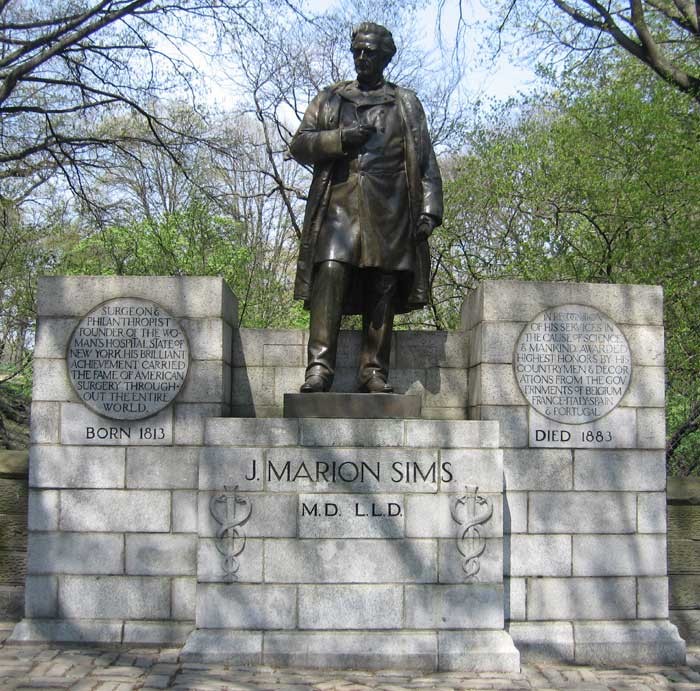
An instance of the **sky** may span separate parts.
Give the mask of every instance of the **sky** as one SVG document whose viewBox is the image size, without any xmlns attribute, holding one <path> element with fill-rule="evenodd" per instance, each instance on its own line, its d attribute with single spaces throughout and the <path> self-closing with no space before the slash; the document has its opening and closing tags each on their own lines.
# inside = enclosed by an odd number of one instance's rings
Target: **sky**
<svg viewBox="0 0 700 691">
<path fill-rule="evenodd" d="M 501 54 L 494 59 L 491 51 L 484 48 L 489 34 L 488 23 L 493 18 L 488 6 L 488 0 L 461 0 L 464 23 L 462 39 L 464 45 L 467 68 L 465 90 L 474 98 L 503 100 L 533 89 L 538 81 L 534 71 L 517 56 L 512 46 L 503 46 Z M 459 0 L 445 0 L 440 17 L 440 36 L 437 31 L 438 17 L 438 0 L 432 0 L 421 13 L 421 21 L 427 29 L 424 34 L 427 48 L 440 49 L 440 43 L 448 53 L 455 44 L 455 35 L 459 20 Z M 322 12 L 339 4 L 342 0 L 306 0 L 305 5 L 312 12 Z"/>
</svg>

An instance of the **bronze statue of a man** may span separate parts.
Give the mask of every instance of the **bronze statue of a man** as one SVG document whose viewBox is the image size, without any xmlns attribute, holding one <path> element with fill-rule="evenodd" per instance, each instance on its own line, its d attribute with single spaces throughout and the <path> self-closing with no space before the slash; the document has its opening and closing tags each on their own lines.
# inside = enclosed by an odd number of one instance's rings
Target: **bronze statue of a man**
<svg viewBox="0 0 700 691">
<path fill-rule="evenodd" d="M 359 374 L 360 391 L 388 394 L 394 390 L 387 382 L 394 314 L 420 308 L 427 303 L 429 268 L 428 236 L 442 222 L 442 181 L 428 133 L 424 111 L 415 93 L 384 80 L 383 72 L 396 51 L 392 35 L 385 27 L 366 21 L 353 30 L 351 47 L 358 80 L 340 82 L 322 90 L 311 102 L 290 145 L 290 153 L 298 161 L 315 166 L 307 203 L 295 284 L 295 297 L 304 301 L 311 314 L 306 377 L 301 393 L 328 391 L 334 378 L 338 335 L 342 314 L 363 314 L 363 327 Z"/>
</svg>

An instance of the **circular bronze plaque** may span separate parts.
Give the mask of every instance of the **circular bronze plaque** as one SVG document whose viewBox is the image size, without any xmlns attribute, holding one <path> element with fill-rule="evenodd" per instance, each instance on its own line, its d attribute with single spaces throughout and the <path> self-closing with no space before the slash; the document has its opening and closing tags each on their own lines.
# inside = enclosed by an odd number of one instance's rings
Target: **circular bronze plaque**
<svg viewBox="0 0 700 691">
<path fill-rule="evenodd" d="M 618 327 L 609 317 L 592 307 L 580 305 L 568 304 L 545 310 L 525 326 L 516 344 L 514 359 L 515 376 L 522 393 L 534 409 L 548 418 L 562 423 L 579 424 L 590 422 L 604 416 L 616 407 L 626 392 L 631 377 L 632 363 L 630 349 L 626 339 Z"/>
<path fill-rule="evenodd" d="M 169 405 L 183 386 L 189 366 L 189 348 L 187 340 L 177 321 L 160 306 L 150 301 L 137 298 L 118 298 L 101 304 L 84 317 L 74 331 L 69 343 L 67 356 L 68 374 L 73 387 L 83 402 L 96 413 L 115 419 L 134 420 L 149 417 Z"/>
</svg>

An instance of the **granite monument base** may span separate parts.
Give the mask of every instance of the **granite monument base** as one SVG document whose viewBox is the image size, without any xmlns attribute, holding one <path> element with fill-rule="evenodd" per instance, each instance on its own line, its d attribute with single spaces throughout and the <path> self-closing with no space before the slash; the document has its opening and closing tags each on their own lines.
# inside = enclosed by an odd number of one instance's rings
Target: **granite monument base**
<svg viewBox="0 0 700 691">
<path fill-rule="evenodd" d="M 238 329 L 235 300 L 221 280 L 207 278 L 60 277 L 41 280 L 32 405 L 25 619 L 15 629 L 12 640 L 186 645 L 183 655 L 268 663 L 478 669 L 515 669 L 512 641 L 524 659 L 554 659 L 583 664 L 678 664 L 686 648 L 669 619 L 668 598 L 662 293 L 657 287 L 507 282 L 487 282 L 466 298 L 462 332 L 395 333 L 390 380 L 398 393 L 420 395 L 422 420 L 404 411 L 383 419 L 282 417 L 283 398 L 303 382 L 305 332 Z M 360 337 L 343 335 L 343 362 L 356 362 Z M 353 390 L 356 372 L 339 369 L 338 390 Z M 387 405 L 393 399 L 363 393 L 361 405 Z M 153 373 L 169 371 L 177 381 Z"/>
<path fill-rule="evenodd" d="M 510 671 L 519 669 L 519 655 L 504 627 L 502 458 L 496 425 L 486 422 L 456 421 L 292 418 L 261 420 L 229 419 L 207 421 L 208 441 L 199 458 L 196 625 L 183 650 L 184 659 L 294 666 Z M 385 396 L 359 395 L 369 400 Z"/>
</svg>

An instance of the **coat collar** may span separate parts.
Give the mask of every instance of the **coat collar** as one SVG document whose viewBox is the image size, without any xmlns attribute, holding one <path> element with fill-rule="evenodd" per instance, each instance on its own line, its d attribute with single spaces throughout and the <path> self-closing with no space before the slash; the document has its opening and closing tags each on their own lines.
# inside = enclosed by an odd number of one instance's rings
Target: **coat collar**
<svg viewBox="0 0 700 691">
<path fill-rule="evenodd" d="M 360 89 L 357 81 L 352 81 L 344 84 L 337 92 L 342 98 L 353 103 L 358 106 L 370 106 L 393 103 L 396 101 L 396 86 L 385 81 L 380 88 L 370 91 L 364 91 Z"/>
</svg>

